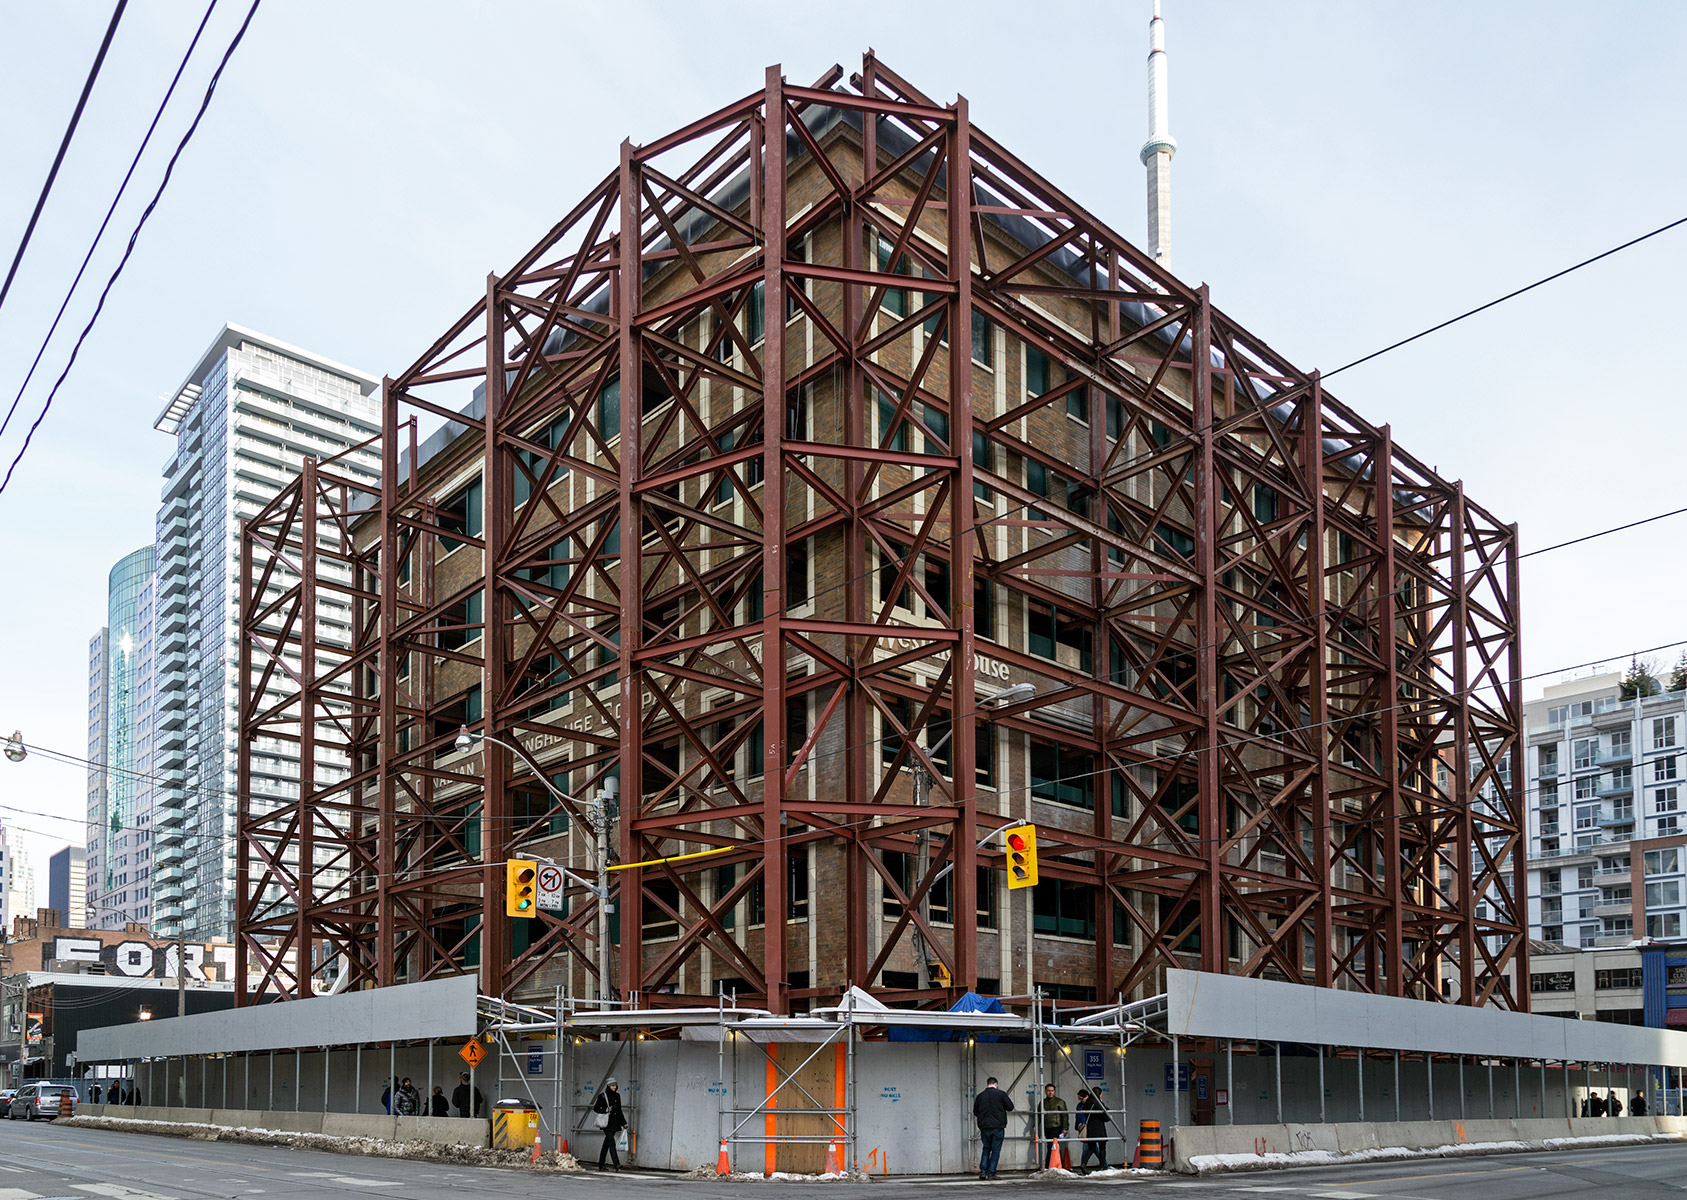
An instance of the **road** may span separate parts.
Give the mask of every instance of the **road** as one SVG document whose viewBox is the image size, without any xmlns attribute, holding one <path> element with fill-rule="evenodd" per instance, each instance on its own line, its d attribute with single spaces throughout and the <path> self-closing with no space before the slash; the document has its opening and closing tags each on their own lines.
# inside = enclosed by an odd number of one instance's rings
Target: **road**
<svg viewBox="0 0 1687 1200">
<path fill-rule="evenodd" d="M 1040 1200 L 1060 1193 L 1073 1200 L 1104 1190 L 1133 1189 L 1156 1193 L 1151 1200 L 1220 1196 L 1224 1200 L 1576 1200 L 1609 1194 L 1611 1200 L 1687 1196 L 1687 1146 L 1663 1145 L 1227 1174 L 1197 1180 L 1179 1176 L 1040 1182 L 1026 1180 L 892 1179 L 862 1185 L 746 1184 L 682 1181 L 666 1175 L 640 1174 L 565 1176 L 361 1157 L 274 1147 L 196 1141 L 8 1121 L 0 1126 L 0 1200 L 198 1200 L 262 1196 L 270 1200 L 378 1196 L 392 1200 L 438 1200 L 442 1195 L 496 1196 L 503 1200 L 619 1200 L 629 1193 L 700 1200 L 744 1196 L 747 1187 L 755 1197 L 833 1197 L 837 1200 L 931 1200 L 933 1189 L 991 1189 Z"/>
</svg>

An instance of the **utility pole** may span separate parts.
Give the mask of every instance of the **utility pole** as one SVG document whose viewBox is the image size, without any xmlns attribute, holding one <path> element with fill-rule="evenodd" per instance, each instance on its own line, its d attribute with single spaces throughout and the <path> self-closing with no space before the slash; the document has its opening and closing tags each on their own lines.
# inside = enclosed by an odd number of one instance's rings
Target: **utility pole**
<svg viewBox="0 0 1687 1200">
<path fill-rule="evenodd" d="M 28 1041 L 28 978 L 26 973 L 18 975 L 19 991 L 16 1011 L 19 1033 L 19 1048 L 17 1086 L 21 1087 L 25 1078 Z"/>
<path fill-rule="evenodd" d="M 598 910 L 597 919 L 600 1004 L 607 1003 L 612 997 L 611 979 L 610 920 L 612 909 L 608 877 L 610 808 L 618 793 L 612 776 L 605 780 L 598 793 L 594 816 L 594 867 L 598 882 Z"/>
<path fill-rule="evenodd" d="M 179 923 L 176 940 L 177 976 L 177 1017 L 186 1016 L 185 991 L 185 927 Z"/>
</svg>

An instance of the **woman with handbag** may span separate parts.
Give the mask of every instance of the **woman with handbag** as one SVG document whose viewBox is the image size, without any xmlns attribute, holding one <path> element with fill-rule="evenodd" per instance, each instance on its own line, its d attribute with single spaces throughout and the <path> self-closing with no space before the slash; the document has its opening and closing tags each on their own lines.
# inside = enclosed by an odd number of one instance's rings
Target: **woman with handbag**
<svg viewBox="0 0 1687 1200">
<path fill-rule="evenodd" d="M 604 1170 L 606 1158 L 613 1160 L 616 1172 L 621 1170 L 617 1142 L 620 1132 L 628 1127 L 623 1112 L 616 1079 L 612 1077 L 606 1080 L 605 1086 L 593 1102 L 594 1123 L 604 1134 L 597 1165 L 600 1171 Z"/>
</svg>

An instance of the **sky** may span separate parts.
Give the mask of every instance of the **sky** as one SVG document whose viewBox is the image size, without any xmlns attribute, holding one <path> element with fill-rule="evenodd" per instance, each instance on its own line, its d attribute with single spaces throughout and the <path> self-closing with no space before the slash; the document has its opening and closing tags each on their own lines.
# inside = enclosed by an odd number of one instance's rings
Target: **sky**
<svg viewBox="0 0 1687 1200">
<path fill-rule="evenodd" d="M 1132 241 L 1143 241 L 1148 1 L 857 5 L 265 0 L 71 373 L 0 502 L 0 731 L 80 756 L 86 749 L 86 643 L 104 622 L 107 572 L 122 555 L 149 543 L 170 438 L 151 428 L 162 404 L 229 320 L 376 374 L 397 374 L 617 161 L 620 141 L 647 142 L 759 87 L 770 63 L 802 85 L 869 48 L 939 101 L 967 96 L 973 120 Z M 1658 3 L 1164 0 L 1170 67 L 1175 271 L 1296 364 L 1328 370 L 1687 214 L 1686 6 Z M 1687 225 L 1338 377 L 1328 389 L 1519 530 L 1525 551 L 1683 506 L 1687 411 L 1676 353 L 1687 308 Z M 0 319 L 0 406 L 12 399 L 202 13 L 201 0 L 130 4 Z M 1562 669 L 1684 639 L 1685 516 L 1523 561 L 1525 697 Z M 37 5 L 0 2 L 0 249 L 10 261 L 110 15 L 107 3 Z M 249 2 L 222 0 L 91 270 L 0 448 L 12 460 Z M 81 836 L 84 772 L 35 756 L 0 766 L 0 820 L 25 832 L 43 879 L 46 854 Z"/>
</svg>

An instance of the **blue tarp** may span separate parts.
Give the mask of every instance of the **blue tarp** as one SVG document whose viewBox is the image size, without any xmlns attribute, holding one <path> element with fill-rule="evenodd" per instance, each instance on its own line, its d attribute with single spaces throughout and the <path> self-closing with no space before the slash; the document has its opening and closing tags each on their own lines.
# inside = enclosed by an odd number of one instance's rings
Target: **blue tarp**
<svg viewBox="0 0 1687 1200">
<path fill-rule="evenodd" d="M 894 1042 L 948 1042 L 965 1040 L 970 1036 L 981 1042 L 998 1042 L 998 1034 L 972 1034 L 962 1029 L 913 1028 L 893 1026 L 887 1032 L 887 1040 Z M 1007 1011 L 998 999 L 981 996 L 971 991 L 964 993 L 948 1011 L 958 1013 L 980 1013 L 1003 1014 Z"/>
</svg>

